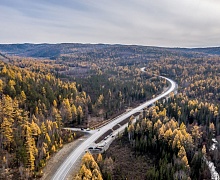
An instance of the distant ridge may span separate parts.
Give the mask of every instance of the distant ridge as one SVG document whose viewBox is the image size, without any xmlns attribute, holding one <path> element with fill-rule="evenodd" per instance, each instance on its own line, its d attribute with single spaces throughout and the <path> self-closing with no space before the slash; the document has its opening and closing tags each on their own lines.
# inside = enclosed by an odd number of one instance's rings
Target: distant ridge
<svg viewBox="0 0 220 180">
<path fill-rule="evenodd" d="M 140 53 L 141 51 L 144 53 L 160 53 L 164 51 L 171 53 L 175 53 L 183 55 L 183 54 L 187 54 L 188 57 L 192 52 L 193 54 L 197 53 L 205 55 L 220 55 L 220 47 L 197 48 L 175 48 L 157 47 L 149 46 L 129 45 L 125 45 L 117 44 L 113 45 L 107 44 L 89 44 L 71 43 L 49 44 L 45 43 L 41 44 L 37 44 L 25 43 L 23 44 L 0 44 L 0 52 L 4 55 L 15 55 L 24 57 L 43 58 L 56 59 L 60 57 L 60 56 L 64 54 L 83 53 L 94 53 L 101 49 L 105 48 L 106 52 L 108 49 L 111 50 L 117 48 L 118 51 L 130 53 Z"/>
</svg>

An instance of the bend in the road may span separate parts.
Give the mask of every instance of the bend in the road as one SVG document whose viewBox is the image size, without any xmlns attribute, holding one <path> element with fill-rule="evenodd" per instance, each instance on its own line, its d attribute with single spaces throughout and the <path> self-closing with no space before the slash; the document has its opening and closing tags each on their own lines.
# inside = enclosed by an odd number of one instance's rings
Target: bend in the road
<svg viewBox="0 0 220 180">
<path fill-rule="evenodd" d="M 165 79 L 170 82 L 171 86 L 170 87 L 167 91 L 162 93 L 156 97 L 144 103 L 128 112 L 120 116 L 113 121 L 106 125 L 101 128 L 100 129 L 100 130 L 95 132 L 86 140 L 71 153 L 68 157 L 63 163 L 60 167 L 55 174 L 52 179 L 55 180 L 64 180 L 68 174 L 74 164 L 84 153 L 87 148 L 97 139 L 103 134 L 107 131 L 115 126 L 125 119 L 136 113 L 150 105 L 162 98 L 167 96 L 172 92 L 174 91 L 176 87 L 176 83 L 172 80 L 168 78 L 161 76 L 160 77 Z M 141 71 L 144 71 L 145 68 L 141 68 Z"/>
</svg>

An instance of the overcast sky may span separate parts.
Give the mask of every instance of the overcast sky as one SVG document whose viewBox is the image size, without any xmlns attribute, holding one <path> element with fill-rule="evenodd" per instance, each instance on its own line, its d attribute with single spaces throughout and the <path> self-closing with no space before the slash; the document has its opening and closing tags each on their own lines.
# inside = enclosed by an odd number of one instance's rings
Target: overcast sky
<svg viewBox="0 0 220 180">
<path fill-rule="evenodd" d="M 84 43 L 97 43 L 120 44 L 131 44 L 155 46 L 178 47 L 197 47 L 220 46 L 220 0 L 128 0 L 0 0 L 0 43 L 59 43 L 63 42 Z"/>
</svg>

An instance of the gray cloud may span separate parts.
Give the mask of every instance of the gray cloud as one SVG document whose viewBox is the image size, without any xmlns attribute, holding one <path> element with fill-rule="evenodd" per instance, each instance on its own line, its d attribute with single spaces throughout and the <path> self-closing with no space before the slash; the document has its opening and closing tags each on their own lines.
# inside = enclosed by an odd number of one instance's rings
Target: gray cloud
<svg viewBox="0 0 220 180">
<path fill-rule="evenodd" d="M 0 43 L 16 43 L 27 42 L 38 43 L 47 42 L 51 43 L 66 42 L 97 43 L 111 43 L 152 45 L 159 46 L 188 47 L 219 46 L 220 38 L 220 2 L 217 0 L 186 0 L 182 1 L 170 0 L 102 0 L 79 0 L 66 0 L 62 1 L 58 0 L 40 0 L 36 1 L 32 0 L 1 0 L 0 5 L 0 10 L 1 14 L 0 19 L 1 23 L 0 34 Z"/>
</svg>

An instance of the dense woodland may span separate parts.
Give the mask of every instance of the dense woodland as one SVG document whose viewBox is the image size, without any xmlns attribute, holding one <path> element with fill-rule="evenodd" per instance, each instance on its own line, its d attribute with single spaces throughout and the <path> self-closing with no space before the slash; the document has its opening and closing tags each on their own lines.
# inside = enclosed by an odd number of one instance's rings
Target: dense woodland
<svg viewBox="0 0 220 180">
<path fill-rule="evenodd" d="M 166 82 L 162 81 L 157 77 L 145 83 L 145 78 L 141 77 L 140 73 L 132 77 L 138 71 L 134 68 L 130 69 L 128 67 L 119 67 L 110 73 L 102 73 L 98 67 L 91 68 L 91 75 L 77 79 L 65 73 L 66 65 L 57 64 L 49 60 L 39 60 L 30 58 L 10 57 L 3 56 L 0 68 L 0 91 L 1 95 L 0 104 L 0 116 L 1 132 L 0 130 L 1 177 L 13 179 L 16 175 L 23 179 L 42 176 L 42 169 L 51 155 L 61 148 L 63 144 L 71 141 L 77 138 L 77 134 L 61 129 L 66 126 L 73 127 L 90 127 L 89 119 L 100 119 L 92 124 L 99 124 L 120 112 L 122 112 L 127 108 L 147 99 L 166 86 Z"/>
<path fill-rule="evenodd" d="M 81 122 L 84 117 L 83 109 L 85 109 L 87 102 L 87 97 L 84 91 L 79 92 L 74 82 L 63 82 L 56 78 L 50 74 L 36 73 L 7 64 L 1 62 L 0 78 L 1 76 L 0 85 L 1 96 L 0 105 L 0 123 L 1 125 L 0 138 L 1 170 L 1 177 L 13 178 L 18 175 L 23 179 L 38 175 L 41 175 L 41 170 L 45 165 L 47 159 L 49 159 L 50 155 L 62 147 L 64 143 L 72 141 L 74 138 L 75 134 L 64 130 L 62 130 L 63 124 L 75 121 Z"/>
<path fill-rule="evenodd" d="M 66 143 L 75 139 L 78 135 L 61 129 L 65 126 L 94 127 L 129 108 L 138 104 L 162 92 L 168 85 L 166 81 L 157 77 L 157 75 L 163 75 L 172 79 L 178 83 L 178 95 L 173 95 L 165 102 L 158 102 L 154 107 L 145 110 L 140 120 L 134 124 L 130 123 L 124 135 L 135 157 L 143 157 L 150 154 L 155 158 L 154 165 L 150 164 L 144 176 L 145 179 L 177 179 L 181 177 L 185 179 L 210 179 L 210 173 L 203 159 L 205 157 L 213 161 L 219 173 L 220 163 L 219 142 L 216 149 L 210 150 L 214 138 L 219 139 L 220 129 L 219 115 L 220 87 L 220 58 L 216 52 L 209 49 L 201 50 L 173 49 L 137 46 L 82 45 L 78 44 L 74 45 L 63 44 L 60 51 L 53 46 L 41 56 L 32 47 L 25 52 L 26 44 L 21 51 L 18 46 L 14 47 L 16 51 L 33 53 L 32 57 L 23 57 L 3 55 L 0 72 L 0 122 L 1 126 L 0 137 L 0 161 L 2 178 L 18 176 L 22 179 L 41 175 L 41 171 L 49 157 Z M 84 165 L 77 178 L 82 179 L 96 177 L 100 179 L 120 179 L 131 178 L 119 173 L 114 160 L 114 155 L 104 157 L 100 156 L 93 158 L 88 153 L 83 163 L 89 158 L 90 162 Z M 140 67 L 146 67 L 145 74 L 140 71 Z M 48 53 L 55 48 L 55 55 Z M 98 162 L 95 165 L 94 159 Z M 4 49 L 6 53 L 8 47 Z"/>
<path fill-rule="evenodd" d="M 220 82 L 219 78 L 220 68 L 219 64 L 220 58 L 217 56 L 204 56 L 198 55 L 192 57 L 178 56 L 166 55 L 158 60 L 147 62 L 145 76 L 156 75 L 163 75 L 173 79 L 179 84 L 179 94 L 176 96 L 171 95 L 171 97 L 166 103 L 158 102 L 154 108 L 146 110 L 141 120 L 135 124 L 130 124 L 124 136 L 127 136 L 134 154 L 139 157 L 148 154 L 153 154 L 156 158 L 155 164 L 146 172 L 144 178 L 149 179 L 199 179 L 211 179 L 210 172 L 204 160 L 204 156 L 214 163 L 219 173 L 220 167 L 219 143 L 215 149 L 209 149 L 213 143 L 213 138 L 219 139 L 220 128 L 219 119 L 220 114 L 219 105 Z M 113 170 L 107 175 L 103 172 L 103 179 L 133 179 L 125 174 L 120 174 L 119 167 L 113 162 L 111 166 Z M 115 159 L 114 155 L 105 157 Z"/>
<path fill-rule="evenodd" d="M 217 132 L 216 123 L 218 119 L 218 108 L 212 104 L 204 104 L 188 99 L 181 94 L 176 97 L 171 97 L 167 103 L 158 103 L 153 107 L 144 111 L 140 119 L 135 124 L 131 123 L 134 117 L 131 117 L 128 127 L 123 136 L 129 140 L 130 146 L 132 153 L 137 159 L 143 156 L 148 155 L 155 159 L 155 161 L 148 164 L 149 168 L 142 177 L 130 177 L 128 171 L 125 175 L 122 170 L 118 170 L 124 167 L 118 167 L 113 160 L 117 161 L 116 156 L 117 147 L 109 156 L 108 150 L 104 155 L 105 159 L 100 162 L 100 157 L 97 161 L 101 168 L 101 171 L 103 175 L 103 179 L 153 179 L 211 179 L 210 173 L 204 160 L 204 157 L 208 158 L 212 158 L 213 162 L 218 165 L 220 158 L 220 154 L 218 149 L 212 150 L 208 150 L 212 143 L 212 138 L 215 137 Z M 104 166 L 106 160 L 108 160 L 112 162 Z M 121 145 L 122 137 L 117 140 Z M 204 121 L 202 120 L 206 118 L 210 120 Z M 121 154 L 120 160 L 123 161 L 121 158 L 124 154 Z M 105 169 L 111 169 L 106 172 Z M 136 166 L 135 163 L 131 166 Z"/>
</svg>

